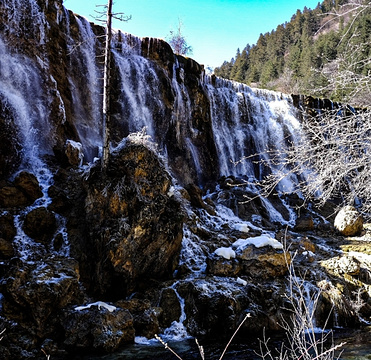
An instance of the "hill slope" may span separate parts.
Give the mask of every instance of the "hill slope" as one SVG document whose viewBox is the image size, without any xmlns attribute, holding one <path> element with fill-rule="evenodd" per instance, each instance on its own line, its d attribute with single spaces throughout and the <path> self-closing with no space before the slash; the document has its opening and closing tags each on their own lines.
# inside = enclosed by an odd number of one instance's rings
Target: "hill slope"
<svg viewBox="0 0 371 360">
<path fill-rule="evenodd" d="M 368 74 L 371 69 L 370 63 L 371 47 L 371 3 L 367 1 L 341 0 L 325 0 L 313 10 L 306 8 L 302 11 L 298 10 L 292 17 L 290 21 L 280 25 L 274 30 L 265 34 L 261 34 L 256 44 L 252 45 L 248 44 L 242 51 L 238 49 L 235 57 L 215 69 L 215 74 L 221 77 L 245 83 L 249 85 L 281 91 L 288 93 L 308 93 L 312 95 L 350 102 L 364 107 L 370 103 L 369 98 L 360 88 L 360 84 L 368 81 Z M 343 86 L 346 79 L 347 87 Z M 351 75 L 345 78 L 346 74 Z"/>
</svg>

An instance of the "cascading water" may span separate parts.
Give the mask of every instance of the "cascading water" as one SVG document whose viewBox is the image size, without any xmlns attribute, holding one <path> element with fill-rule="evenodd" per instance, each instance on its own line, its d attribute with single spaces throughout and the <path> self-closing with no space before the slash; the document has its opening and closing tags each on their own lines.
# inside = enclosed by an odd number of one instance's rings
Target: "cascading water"
<svg viewBox="0 0 371 360">
<path fill-rule="evenodd" d="M 135 48 L 130 52 L 131 48 L 123 47 L 121 52 L 115 51 L 115 61 L 118 67 L 120 76 L 120 94 L 119 98 L 121 109 L 120 118 L 126 121 L 120 121 L 120 125 L 125 129 L 127 133 L 137 132 L 145 128 L 148 135 L 155 139 L 155 128 L 154 117 L 159 116 L 164 117 L 164 106 L 161 100 L 161 95 L 159 92 L 159 80 L 156 73 L 149 63 L 149 61 L 136 53 Z"/>
<path fill-rule="evenodd" d="M 210 79 L 206 78 L 206 87 L 210 100 L 215 142 L 218 149 L 220 168 L 220 175 L 227 176 L 231 175 L 260 180 L 265 172 L 262 164 L 269 156 L 269 151 L 285 144 L 289 135 L 295 144 L 295 140 L 300 134 L 300 125 L 296 116 L 296 111 L 289 96 L 264 90 L 253 89 L 245 85 L 219 79 L 212 85 Z M 256 165 L 250 160 L 240 161 L 254 155 L 262 160 L 261 165 Z M 291 188 L 290 183 L 296 179 L 289 179 L 286 184 L 281 184 L 283 190 L 288 192 Z"/>
<path fill-rule="evenodd" d="M 59 110 L 62 120 L 66 117 L 65 112 L 56 81 L 49 73 L 49 64 L 46 58 L 37 57 L 36 60 L 18 52 L 11 45 L 5 43 L 0 37 L 0 104 L 8 119 L 4 120 L 16 129 L 18 140 L 21 146 L 21 160 L 20 169 L 29 171 L 36 176 L 42 192 L 42 197 L 15 216 L 14 220 L 17 230 L 17 234 L 14 241 L 21 258 L 26 261 L 33 260 L 35 253 L 44 254 L 45 250 L 44 246 L 30 239 L 22 230 L 23 218 L 29 212 L 39 207 L 47 207 L 51 201 L 47 191 L 53 183 L 53 175 L 51 170 L 44 160 L 45 156 L 53 153 L 52 149 L 55 144 L 55 131 L 50 121 L 52 104 L 54 100 L 51 94 L 57 98 L 60 105 Z M 35 1 L 13 1 L 5 5 L 12 14 L 13 26 L 9 27 L 9 31 L 13 36 L 13 30 L 18 27 L 20 32 L 27 31 L 37 38 L 38 45 L 44 45 L 46 21 L 44 15 Z M 56 214 L 58 227 L 56 234 L 60 234 L 63 239 L 63 245 L 60 254 L 67 256 L 69 251 L 68 246 L 67 234 L 65 228 L 65 218 Z M 44 89 L 45 83 L 50 79 L 51 89 Z M 27 21 L 31 14 L 32 22 Z"/>
<path fill-rule="evenodd" d="M 68 50 L 70 54 L 70 66 L 71 72 L 69 77 L 72 99 L 72 109 L 75 120 L 76 128 L 86 156 L 86 161 L 92 162 L 93 158 L 98 155 L 98 150 L 102 145 L 102 118 L 101 114 L 102 104 L 102 70 L 100 65 L 103 51 L 99 49 L 97 37 L 94 33 L 90 24 L 87 19 L 75 16 L 79 31 L 79 37 L 77 45 L 75 40 L 69 39 L 69 43 Z M 79 74 L 84 74 L 84 82 L 79 81 Z"/>
</svg>

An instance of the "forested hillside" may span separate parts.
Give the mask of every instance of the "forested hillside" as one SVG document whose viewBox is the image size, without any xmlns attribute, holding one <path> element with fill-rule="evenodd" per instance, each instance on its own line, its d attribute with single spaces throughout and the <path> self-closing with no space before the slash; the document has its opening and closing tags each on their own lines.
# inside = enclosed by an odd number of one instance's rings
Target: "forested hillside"
<svg viewBox="0 0 371 360">
<path fill-rule="evenodd" d="M 290 21 L 280 25 L 269 33 L 261 34 L 256 44 L 252 45 L 248 44 L 241 52 L 238 48 L 235 57 L 215 69 L 215 74 L 221 77 L 245 83 L 249 85 L 281 91 L 287 93 L 301 93 L 330 98 L 334 100 L 347 100 L 356 105 L 364 106 L 370 103 L 370 99 L 364 97 L 366 92 L 362 90 L 368 84 L 371 67 L 370 61 L 371 51 L 371 2 L 359 0 L 325 0 L 314 9 L 305 8 L 296 12 L 292 17 Z"/>
</svg>

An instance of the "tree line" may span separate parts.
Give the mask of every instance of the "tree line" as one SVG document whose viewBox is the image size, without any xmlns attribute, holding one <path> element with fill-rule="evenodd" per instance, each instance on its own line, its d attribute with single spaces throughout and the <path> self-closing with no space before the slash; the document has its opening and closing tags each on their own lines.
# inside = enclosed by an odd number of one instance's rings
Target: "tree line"
<svg viewBox="0 0 371 360">
<path fill-rule="evenodd" d="M 359 105 L 365 105 L 361 93 L 355 94 L 356 84 L 350 85 L 345 89 L 334 80 L 340 81 L 339 76 L 344 76 L 344 71 L 347 66 L 352 66 L 351 73 L 361 77 L 368 76 L 371 69 L 371 65 L 368 60 L 371 54 L 371 9 L 369 1 L 355 0 L 325 0 L 312 10 L 306 7 L 303 11 L 299 10 L 293 15 L 290 21 L 280 25 L 274 30 L 259 36 L 257 43 L 253 45 L 247 44 L 243 50 L 237 49 L 236 56 L 229 61 L 225 61 L 222 65 L 214 70 L 217 76 L 258 87 L 281 91 L 287 93 L 298 93 L 344 101 L 347 96 L 351 96 L 352 103 Z"/>
</svg>

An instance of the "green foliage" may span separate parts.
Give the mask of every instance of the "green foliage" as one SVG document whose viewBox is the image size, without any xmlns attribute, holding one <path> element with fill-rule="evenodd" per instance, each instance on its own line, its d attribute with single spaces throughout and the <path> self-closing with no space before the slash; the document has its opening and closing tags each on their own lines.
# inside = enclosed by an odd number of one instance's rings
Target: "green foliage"
<svg viewBox="0 0 371 360">
<path fill-rule="evenodd" d="M 228 62 L 226 61 L 219 67 L 214 70 L 216 75 L 224 78 L 243 82 L 249 85 L 289 92 L 311 93 L 311 95 L 331 98 L 336 100 L 352 93 L 352 89 L 338 91 L 332 86 L 327 86 L 332 82 L 331 77 L 340 76 L 341 67 L 345 68 L 350 65 L 343 61 L 349 54 L 349 48 L 360 49 L 362 44 L 362 51 L 357 50 L 357 57 L 351 56 L 356 65 L 350 70 L 356 74 L 367 76 L 371 73 L 371 61 L 367 60 L 371 58 L 371 8 L 369 4 L 365 6 L 362 12 L 350 13 L 345 16 L 341 16 L 349 9 L 351 0 L 325 0 L 313 10 L 306 8 L 302 11 L 298 10 L 292 17 L 290 21 L 280 25 L 274 30 L 268 33 L 260 35 L 256 44 L 252 46 L 248 44 L 242 52 L 238 50 L 235 58 Z M 340 16 L 331 15 L 336 13 Z"/>
</svg>

